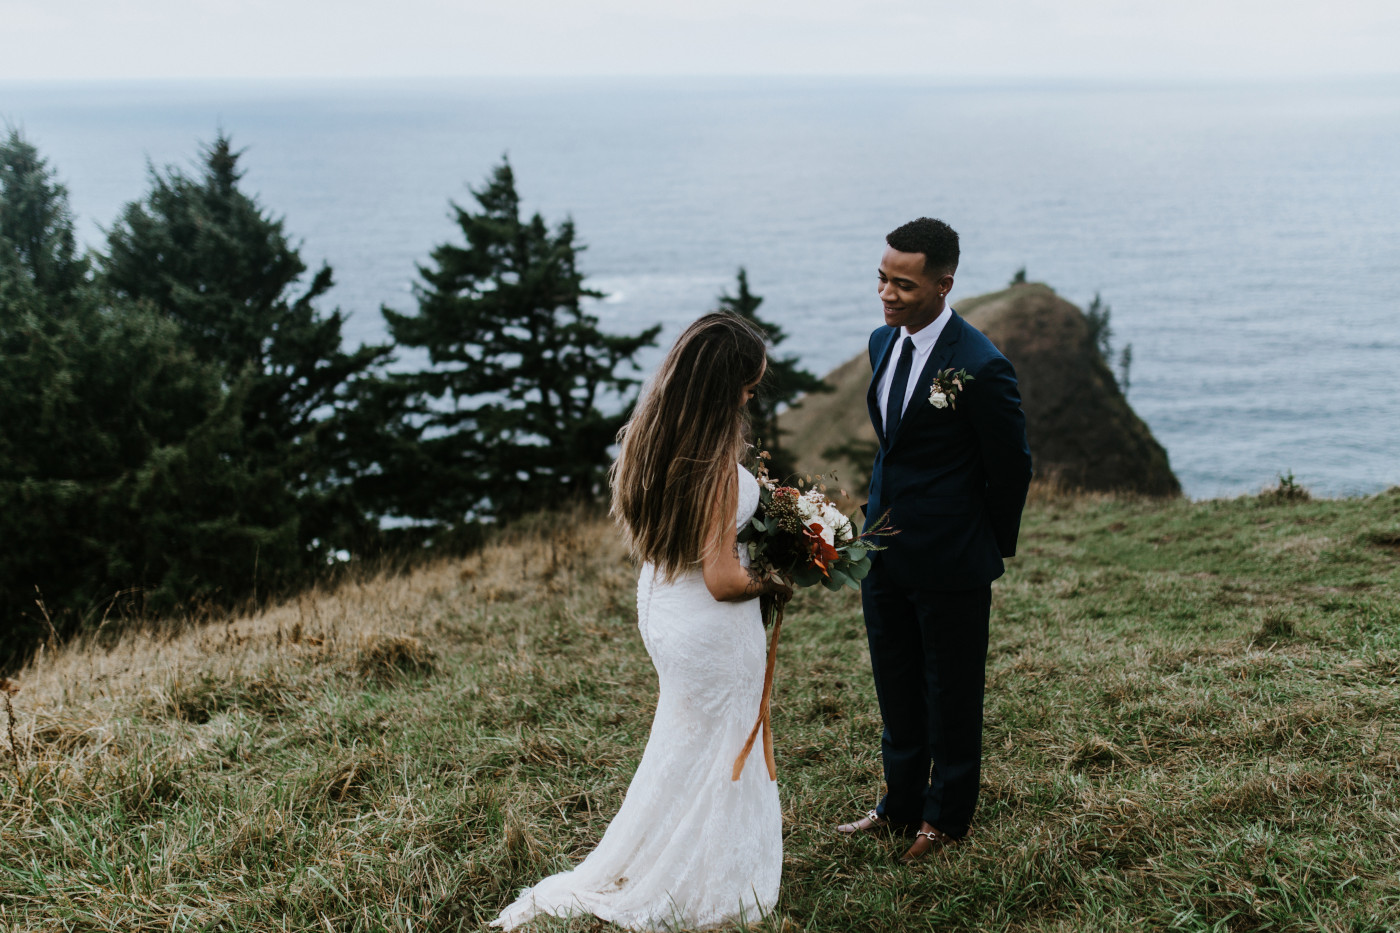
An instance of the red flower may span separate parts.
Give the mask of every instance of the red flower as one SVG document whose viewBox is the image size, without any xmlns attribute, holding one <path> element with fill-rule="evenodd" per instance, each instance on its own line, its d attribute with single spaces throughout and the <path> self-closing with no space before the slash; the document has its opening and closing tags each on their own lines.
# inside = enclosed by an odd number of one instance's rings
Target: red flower
<svg viewBox="0 0 1400 933">
<path fill-rule="evenodd" d="M 818 523 L 813 523 L 803 529 L 804 534 L 808 540 L 813 564 L 820 568 L 824 576 L 829 576 L 828 565 L 838 560 L 840 556 L 836 549 L 825 541 L 821 535 L 822 526 Z"/>
</svg>

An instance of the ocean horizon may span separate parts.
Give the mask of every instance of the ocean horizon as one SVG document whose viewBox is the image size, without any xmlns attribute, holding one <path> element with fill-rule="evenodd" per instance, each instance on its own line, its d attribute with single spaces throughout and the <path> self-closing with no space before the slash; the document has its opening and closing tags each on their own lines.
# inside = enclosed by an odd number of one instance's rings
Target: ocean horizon
<svg viewBox="0 0 1400 933">
<path fill-rule="evenodd" d="M 436 244 L 460 239 L 448 201 L 464 205 L 503 156 L 510 157 L 525 210 L 577 225 L 587 283 L 609 295 L 592 308 L 607 329 L 633 332 L 659 321 L 664 343 L 730 289 L 740 265 L 765 302 L 760 312 L 791 335 L 779 350 L 824 373 L 859 352 L 881 317 L 873 280 L 885 232 L 916 215 L 938 216 L 960 231 L 964 254 L 950 302 L 1003 288 L 1020 268 L 1083 308 L 1097 294 L 1112 310 L 1113 346 L 1133 345 L 1129 401 L 1164 446 L 1188 496 L 1206 498 L 1252 493 L 1288 473 L 1319 496 L 1369 495 L 1400 481 L 1400 78 L 1270 82 L 947 81 L 831 78 L 501 79 L 367 81 L 0 82 L 0 118 L 35 144 L 68 189 L 80 239 L 98 249 L 124 204 L 146 193 L 149 165 L 196 171 L 200 148 L 223 130 L 243 151 L 244 187 L 285 224 L 311 269 L 328 261 L 338 283 L 321 307 L 344 310 L 348 344 L 385 340 L 380 305 L 410 311 L 417 268 Z"/>
</svg>

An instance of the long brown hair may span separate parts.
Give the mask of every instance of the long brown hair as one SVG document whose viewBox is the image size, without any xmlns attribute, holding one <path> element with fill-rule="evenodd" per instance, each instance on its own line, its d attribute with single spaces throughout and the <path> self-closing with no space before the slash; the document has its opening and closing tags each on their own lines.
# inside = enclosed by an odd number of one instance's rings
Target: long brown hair
<svg viewBox="0 0 1400 933">
<path fill-rule="evenodd" d="M 711 313 L 698 319 L 681 334 L 644 391 L 630 419 L 618 434 L 621 450 L 611 470 L 612 512 L 633 555 L 654 565 L 666 581 L 701 561 L 713 534 L 716 514 L 736 489 L 736 464 L 746 451 L 747 419 L 740 393 L 763 375 L 766 350 L 763 335 L 737 314 Z"/>
</svg>

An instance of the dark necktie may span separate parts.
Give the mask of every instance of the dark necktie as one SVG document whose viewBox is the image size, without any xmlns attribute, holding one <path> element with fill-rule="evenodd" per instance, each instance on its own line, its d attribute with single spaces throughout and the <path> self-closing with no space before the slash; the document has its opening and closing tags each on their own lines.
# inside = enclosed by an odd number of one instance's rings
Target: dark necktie
<svg viewBox="0 0 1400 933">
<path fill-rule="evenodd" d="M 906 336 L 901 345 L 900 355 L 894 373 L 887 401 L 885 415 L 885 437 L 887 442 L 892 439 L 898 427 L 902 414 L 913 359 L 914 347 L 912 338 Z"/>
</svg>

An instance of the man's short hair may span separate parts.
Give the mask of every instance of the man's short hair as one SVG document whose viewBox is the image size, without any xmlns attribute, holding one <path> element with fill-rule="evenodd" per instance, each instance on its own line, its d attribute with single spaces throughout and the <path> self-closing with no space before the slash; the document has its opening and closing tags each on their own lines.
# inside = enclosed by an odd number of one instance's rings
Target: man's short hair
<svg viewBox="0 0 1400 933">
<path fill-rule="evenodd" d="M 887 235 L 886 241 L 889 246 L 901 252 L 922 253 L 925 257 L 924 272 L 934 277 L 955 272 L 960 258 L 958 234 L 948 225 L 940 220 L 922 216 L 899 227 Z"/>
</svg>

